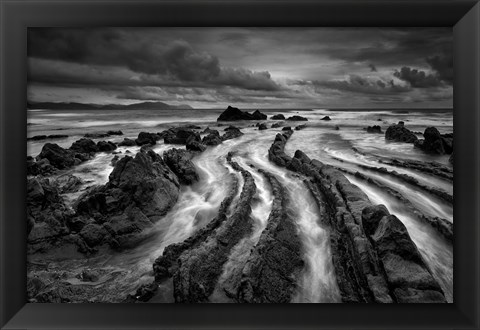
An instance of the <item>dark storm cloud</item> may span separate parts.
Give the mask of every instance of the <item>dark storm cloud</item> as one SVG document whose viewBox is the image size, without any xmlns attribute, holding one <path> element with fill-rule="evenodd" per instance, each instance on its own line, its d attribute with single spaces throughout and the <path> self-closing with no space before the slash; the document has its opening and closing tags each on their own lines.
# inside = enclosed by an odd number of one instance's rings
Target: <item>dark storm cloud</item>
<svg viewBox="0 0 480 330">
<path fill-rule="evenodd" d="M 426 58 L 435 54 L 439 55 L 444 54 L 451 54 L 453 38 L 450 28 L 442 28 L 422 29 L 420 34 L 418 28 L 390 29 L 386 28 L 377 30 L 377 36 L 365 44 L 358 47 L 354 47 L 346 48 L 339 44 L 325 50 L 326 54 L 333 58 L 344 60 L 351 62 L 367 62 L 374 61 L 378 64 L 387 65 L 395 65 L 409 63 L 416 63 L 425 62 Z M 357 37 L 361 38 L 361 34 Z"/>
<path fill-rule="evenodd" d="M 437 72 L 439 79 L 440 79 L 451 85 L 453 84 L 453 56 L 440 56 L 436 56 L 428 57 L 426 60 L 433 70 Z"/>
<path fill-rule="evenodd" d="M 410 87 L 397 85 L 393 80 L 388 81 L 384 81 L 378 78 L 370 79 L 365 78 L 358 75 L 349 75 L 347 79 L 342 80 L 320 81 L 312 82 L 318 88 L 327 88 L 342 91 L 346 91 L 364 94 L 370 94 L 374 95 L 379 94 L 393 94 L 404 93 L 410 91 Z"/>
<path fill-rule="evenodd" d="M 442 83 L 438 76 L 432 74 L 428 74 L 423 71 L 415 69 L 412 69 L 408 67 L 402 67 L 399 71 L 395 71 L 394 76 L 400 79 L 409 83 L 412 87 L 419 88 L 423 88 L 438 87 L 442 85 Z"/>
<path fill-rule="evenodd" d="M 142 39 L 136 40 L 130 36 L 111 29 L 105 30 L 68 29 L 59 31 L 55 29 L 32 29 L 29 33 L 29 42 L 28 53 L 30 58 L 56 59 L 64 62 L 125 67 L 134 72 L 149 75 L 165 75 L 176 80 L 186 82 L 195 82 L 199 84 L 221 84 L 241 87 L 246 89 L 277 90 L 281 87 L 272 80 L 269 73 L 265 71 L 257 72 L 241 68 L 222 68 L 217 57 L 206 52 L 200 52 L 193 49 L 190 44 L 182 40 L 174 40 L 167 44 L 157 44 L 150 39 Z M 38 72 L 30 77 L 38 82 L 53 79 L 53 74 L 47 72 L 44 78 Z M 68 82 L 68 75 L 59 77 L 59 83 Z M 79 81 L 88 81 L 88 77 Z"/>
</svg>

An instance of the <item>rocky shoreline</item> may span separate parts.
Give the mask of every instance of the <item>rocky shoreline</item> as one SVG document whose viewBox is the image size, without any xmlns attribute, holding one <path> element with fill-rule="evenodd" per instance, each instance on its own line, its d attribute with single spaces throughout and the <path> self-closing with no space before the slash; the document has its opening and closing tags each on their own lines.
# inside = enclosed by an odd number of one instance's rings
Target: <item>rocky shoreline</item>
<svg viewBox="0 0 480 330">
<path fill-rule="evenodd" d="M 226 126 L 220 134 L 221 123 L 218 130 L 191 125 L 170 128 L 160 133 L 140 132 L 136 139 L 125 138 L 118 143 L 91 140 L 124 133 L 117 131 L 86 136 L 76 141 L 68 149 L 46 142 L 37 158 L 27 158 L 27 222 L 29 255 L 57 255 L 94 258 L 101 254 L 135 248 L 152 235 L 152 229 L 177 203 L 182 187 L 194 185 L 199 181 L 198 169 L 192 160 L 209 148 L 240 137 L 244 134 L 237 126 Z M 228 190 L 215 214 L 205 225 L 183 241 L 168 245 L 152 264 L 152 280 L 139 286 L 135 293 L 121 298 L 108 291 L 120 272 L 109 274 L 86 268 L 79 274 L 54 275 L 46 266 L 32 262 L 29 267 L 32 272 L 27 281 L 29 302 L 89 302 L 92 296 L 103 295 L 107 301 L 200 303 L 207 302 L 274 303 L 290 303 L 298 290 L 299 277 L 306 264 L 302 242 L 298 234 L 296 215 L 291 210 L 292 197 L 276 175 L 264 169 L 236 163 L 237 152 L 230 152 L 222 157 L 230 169 Z M 406 209 L 430 226 L 451 244 L 453 240 L 453 224 L 444 219 L 424 215 L 399 192 L 361 173 L 333 167 L 311 158 L 299 149 L 292 158 L 285 153 L 285 146 L 294 132 L 308 127 L 304 123 L 293 128 L 286 126 L 275 137 L 268 151 L 268 161 L 297 175 L 311 194 L 318 208 L 318 222 L 327 229 L 336 281 L 342 303 L 369 303 L 446 302 L 444 292 L 401 221 L 382 205 L 373 205 L 365 193 L 346 178 L 345 173 L 376 186 L 405 205 Z M 258 189 L 251 171 L 263 177 L 273 197 L 265 228 L 242 262 L 229 273 L 225 273 L 225 266 L 237 244 L 251 236 L 253 231 L 252 206 Z M 81 179 L 63 172 L 94 158 L 100 152 L 111 154 L 113 169 L 105 184 L 93 186 L 81 192 Z M 409 168 L 448 180 L 453 180 L 453 171 L 444 165 L 382 158 L 378 161 L 387 165 Z M 452 204 L 453 196 L 442 190 L 425 185 L 414 178 L 385 168 L 362 165 L 365 170 L 390 176 L 421 189 Z M 427 152 L 453 153 L 453 137 L 440 135 L 427 128 L 424 142 L 415 143 L 415 147 Z M 267 116 L 258 111 L 251 114 L 229 106 L 218 121 L 257 120 L 258 130 L 269 129 L 265 122 Z M 411 133 L 402 123 L 386 130 L 386 139 L 414 143 Z M 180 145 L 185 148 L 170 148 L 161 155 L 151 150 L 161 139 L 166 144 Z M 116 153 L 118 146 L 133 146 L 141 148 L 134 156 Z M 270 120 L 307 121 L 305 117 L 276 114 Z M 70 206 L 61 195 L 67 192 L 79 194 Z M 368 133 L 382 133 L 380 125 L 367 129 Z M 270 127 L 279 129 L 284 123 L 276 121 Z M 42 135 L 34 140 L 44 140 Z"/>
</svg>

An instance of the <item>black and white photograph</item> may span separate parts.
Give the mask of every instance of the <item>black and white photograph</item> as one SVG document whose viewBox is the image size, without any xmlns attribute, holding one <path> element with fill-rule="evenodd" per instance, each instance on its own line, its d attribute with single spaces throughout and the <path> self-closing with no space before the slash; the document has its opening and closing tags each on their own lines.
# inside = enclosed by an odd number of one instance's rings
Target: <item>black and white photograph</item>
<svg viewBox="0 0 480 330">
<path fill-rule="evenodd" d="M 31 303 L 453 303 L 453 114 L 453 32 L 451 27 L 129 27 L 64 28 L 29 27 L 27 33 L 27 208 L 27 300 Z"/>
</svg>

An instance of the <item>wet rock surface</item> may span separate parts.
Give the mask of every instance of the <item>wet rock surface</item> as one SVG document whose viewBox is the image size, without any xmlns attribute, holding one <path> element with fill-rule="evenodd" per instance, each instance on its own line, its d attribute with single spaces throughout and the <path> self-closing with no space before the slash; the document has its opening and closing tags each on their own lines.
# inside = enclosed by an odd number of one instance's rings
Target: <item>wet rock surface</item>
<svg viewBox="0 0 480 330">
<path fill-rule="evenodd" d="M 365 208 L 362 213 L 362 219 L 366 233 L 369 237 L 377 252 L 383 266 L 392 295 L 397 303 L 410 303 L 414 302 L 433 303 L 445 303 L 446 301 L 443 293 L 439 285 L 430 272 L 416 246 L 411 239 L 406 228 L 400 220 L 394 215 L 390 215 L 383 205 L 379 205 Z"/>
<path fill-rule="evenodd" d="M 176 148 L 165 151 L 163 155 L 163 159 L 168 166 L 179 179 L 180 183 L 184 184 L 189 185 L 197 181 L 199 178 L 194 165 L 190 159 L 194 156 L 189 152 L 182 149 L 174 149 Z"/>
<path fill-rule="evenodd" d="M 441 135 L 439 131 L 434 127 L 427 127 L 423 133 L 424 139 L 419 140 L 415 141 L 414 146 L 422 150 L 427 153 L 440 155 L 447 154 L 451 154 L 453 151 L 453 135 L 449 134 Z"/>
<path fill-rule="evenodd" d="M 243 135 L 243 134 L 239 128 L 232 126 L 230 126 L 225 129 L 225 133 L 221 136 L 222 141 L 237 138 Z"/>
<path fill-rule="evenodd" d="M 251 253 L 242 272 L 237 295 L 237 301 L 251 303 L 290 303 L 297 284 L 297 278 L 305 263 L 301 254 L 301 243 L 297 233 L 294 216 L 287 211 L 289 202 L 285 191 L 276 178 L 267 172 L 259 170 L 262 174 L 266 176 L 272 188 L 274 198 L 272 210 L 269 216 L 267 225 L 262 233 L 259 241 Z"/>
<path fill-rule="evenodd" d="M 385 133 L 385 139 L 390 140 L 398 142 L 413 143 L 418 140 L 417 136 L 412 132 L 405 127 L 403 122 L 399 122 L 397 125 L 393 125 L 388 127 Z"/>
<path fill-rule="evenodd" d="M 160 156 L 151 151 L 137 153 L 135 157 L 125 156 L 116 163 L 107 184 L 91 188 L 78 199 L 74 205 L 77 215 L 93 219 L 92 225 L 86 229 L 82 229 L 82 237 L 91 243 L 91 247 L 98 245 L 107 244 L 114 248 L 129 247 L 143 238 L 146 229 L 150 228 L 154 222 L 158 221 L 174 204 L 178 197 L 179 183 L 177 178 Z"/>
</svg>

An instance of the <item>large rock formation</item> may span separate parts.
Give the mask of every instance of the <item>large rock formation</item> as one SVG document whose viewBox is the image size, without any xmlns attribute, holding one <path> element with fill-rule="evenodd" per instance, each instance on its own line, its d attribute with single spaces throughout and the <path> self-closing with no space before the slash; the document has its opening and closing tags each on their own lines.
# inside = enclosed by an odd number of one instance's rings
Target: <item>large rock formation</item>
<svg viewBox="0 0 480 330">
<path fill-rule="evenodd" d="M 27 214 L 27 249 L 28 253 L 45 252 L 54 247 L 65 243 L 65 237 L 71 232 L 67 224 L 73 213 L 65 204 L 62 198 L 59 194 L 58 188 L 47 179 L 40 179 L 32 178 L 27 181 L 27 206 L 26 210 Z"/>
<path fill-rule="evenodd" d="M 95 144 L 95 142 L 90 139 L 85 138 L 81 138 L 73 143 L 69 149 L 77 153 L 86 154 L 93 154 L 99 151 L 99 147 Z"/>
<path fill-rule="evenodd" d="M 75 158 L 75 153 L 69 150 L 63 148 L 55 144 L 50 143 L 46 143 L 43 147 L 40 153 L 37 157 L 37 160 L 45 159 L 49 161 L 49 164 L 59 169 L 65 169 L 70 167 L 80 162 L 80 160 Z"/>
<path fill-rule="evenodd" d="M 419 140 L 415 141 L 414 146 L 426 152 L 426 153 L 442 155 L 445 154 L 451 154 L 453 151 L 453 134 L 441 135 L 439 131 L 434 127 L 427 127 L 424 132 L 424 139 Z"/>
<path fill-rule="evenodd" d="M 406 228 L 398 218 L 389 214 L 386 208 L 382 205 L 364 208 L 362 212 L 362 220 L 365 232 L 369 237 L 377 252 L 386 275 L 390 290 L 397 303 L 445 303 L 446 301 L 443 293 L 439 285 L 430 272 L 416 246 L 409 236 Z"/>
<path fill-rule="evenodd" d="M 396 125 L 389 126 L 385 133 L 385 137 L 387 140 L 391 140 L 399 142 L 413 143 L 418 140 L 417 136 L 412 132 L 405 127 L 403 122 L 400 122 Z"/>
<path fill-rule="evenodd" d="M 163 132 L 164 143 L 169 144 L 179 144 L 186 145 L 188 141 L 191 143 L 194 141 L 201 142 L 201 138 L 199 133 L 190 128 L 184 127 L 177 127 L 175 128 L 171 128 Z"/>
<path fill-rule="evenodd" d="M 285 116 L 282 114 L 277 114 L 270 117 L 272 118 L 270 119 L 275 120 L 285 120 Z"/>
<path fill-rule="evenodd" d="M 199 178 L 194 165 L 191 160 L 192 154 L 186 150 L 173 148 L 164 152 L 163 157 L 164 161 L 177 176 L 181 184 L 189 185 L 199 180 Z"/>
<path fill-rule="evenodd" d="M 221 136 L 222 141 L 237 138 L 243 135 L 239 128 L 232 126 L 230 126 L 225 129 L 225 134 Z"/>
<path fill-rule="evenodd" d="M 218 131 L 216 130 L 210 130 L 210 133 L 206 136 L 203 138 L 202 142 L 205 146 L 206 145 L 214 146 L 222 143 L 222 140 Z"/>
<path fill-rule="evenodd" d="M 145 229 L 151 228 L 154 222 L 159 220 L 174 204 L 178 198 L 179 188 L 179 183 L 177 178 L 159 155 L 150 150 L 146 152 L 138 152 L 134 158 L 126 156 L 118 161 L 109 177 L 109 182 L 105 185 L 92 188 L 81 196 L 75 204 L 77 215 L 90 218 L 93 225 L 81 231 L 82 238 L 93 237 L 95 239 L 88 239 L 93 245 L 99 245 L 107 243 L 113 248 L 130 247 L 144 237 Z"/>
<path fill-rule="evenodd" d="M 263 120 L 268 119 L 266 115 L 257 110 L 251 114 L 247 112 L 242 111 L 239 109 L 234 107 L 228 106 L 226 110 L 218 117 L 217 121 L 228 121 L 251 120 Z"/>
<path fill-rule="evenodd" d="M 125 139 L 118 144 L 120 146 L 135 146 L 137 145 L 135 141 L 136 140 L 134 140 L 127 138 L 123 138 Z"/>
<path fill-rule="evenodd" d="M 149 145 L 147 144 L 154 145 L 155 145 L 157 140 L 161 139 L 160 138 L 160 136 L 154 133 L 144 132 L 140 132 L 136 140 L 135 141 L 138 146 Z"/>
</svg>

